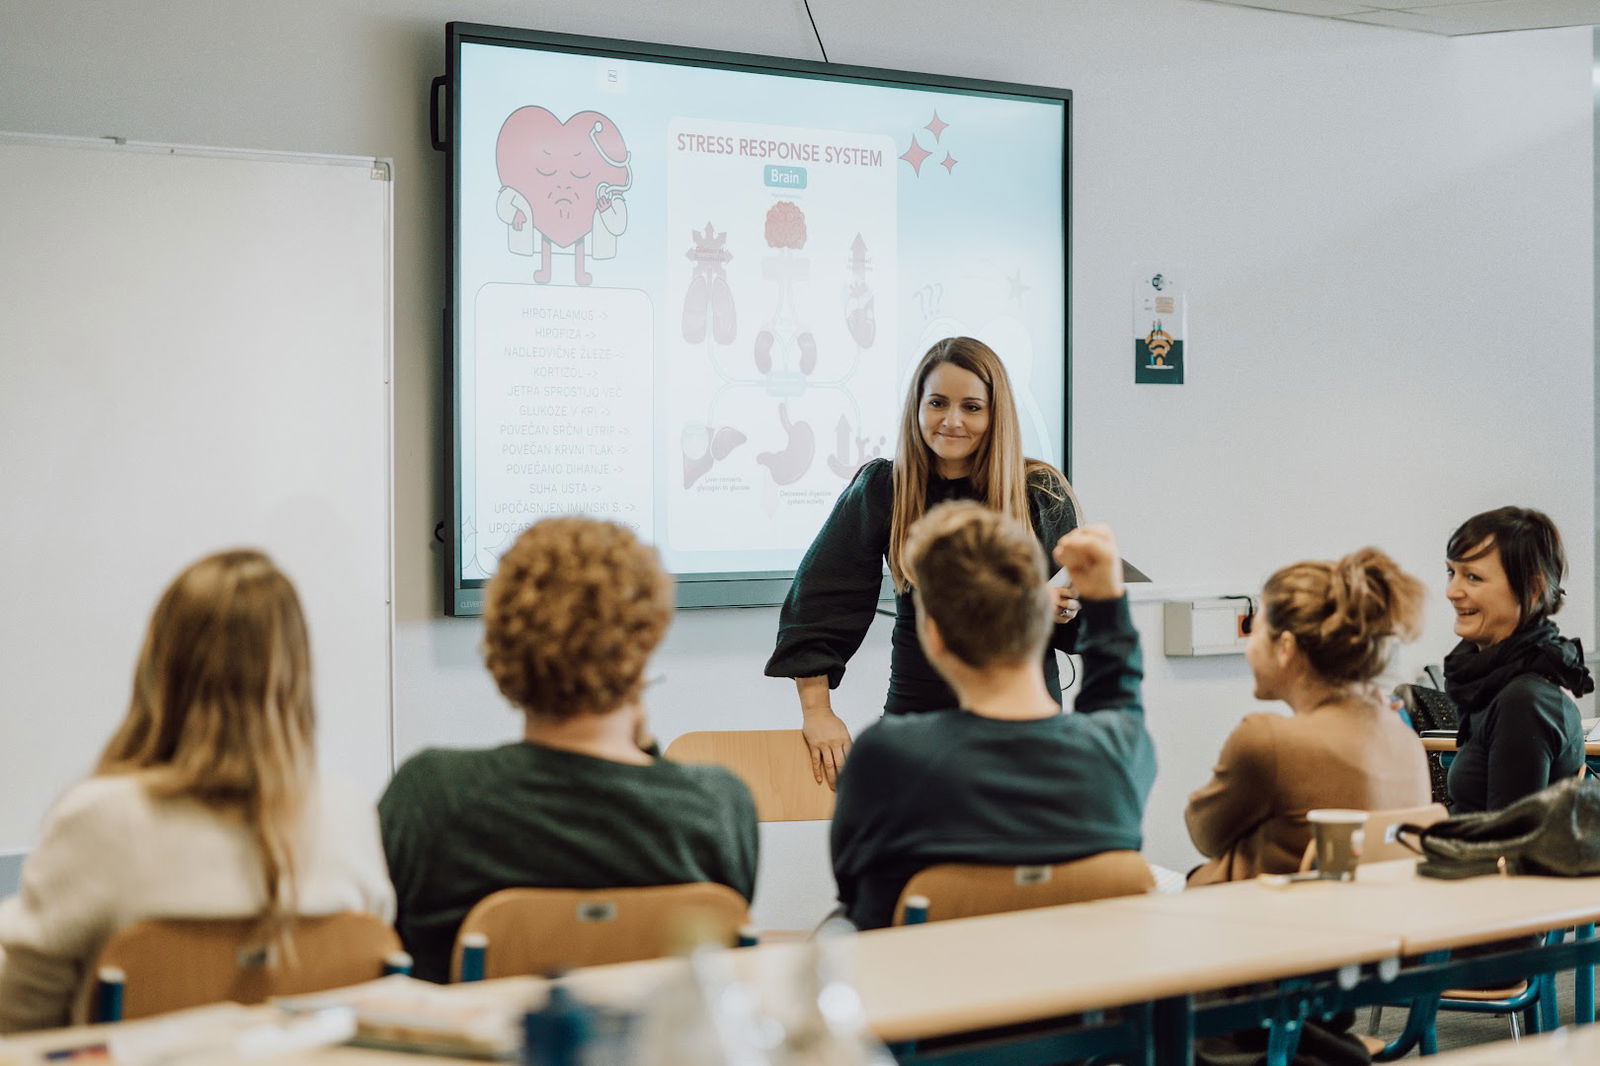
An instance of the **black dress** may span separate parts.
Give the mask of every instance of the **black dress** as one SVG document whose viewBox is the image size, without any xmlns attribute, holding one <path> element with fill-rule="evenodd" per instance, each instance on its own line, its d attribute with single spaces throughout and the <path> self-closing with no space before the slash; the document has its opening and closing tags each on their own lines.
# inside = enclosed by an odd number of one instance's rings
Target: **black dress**
<svg viewBox="0 0 1600 1066">
<path fill-rule="evenodd" d="M 799 678 L 826 675 L 830 689 L 838 686 L 848 661 L 863 641 L 877 607 L 889 537 L 893 499 L 892 461 L 880 458 L 864 465 L 844 491 L 803 559 L 781 611 L 776 647 L 765 668 L 766 676 Z M 897 594 L 889 686 L 884 711 L 893 714 L 949 709 L 960 702 L 924 656 L 918 641 L 911 593 Z M 1028 482 L 1030 521 L 1047 557 L 1059 537 L 1077 526 L 1079 520 L 1070 498 L 1054 494 L 1051 474 L 1035 474 Z M 1050 694 L 1060 700 L 1060 686 L 1054 650 L 1074 651 L 1077 621 L 1056 626 L 1041 665 Z M 928 509 L 944 501 L 977 498 L 969 478 L 946 479 L 930 477 L 926 501 Z"/>
</svg>

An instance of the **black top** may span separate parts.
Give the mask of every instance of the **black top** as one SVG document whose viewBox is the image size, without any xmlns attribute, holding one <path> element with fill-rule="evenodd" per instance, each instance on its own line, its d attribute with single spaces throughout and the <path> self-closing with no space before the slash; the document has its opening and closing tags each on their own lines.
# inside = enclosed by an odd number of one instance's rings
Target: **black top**
<svg viewBox="0 0 1600 1066">
<path fill-rule="evenodd" d="M 1594 689 L 1579 642 L 1562 638 L 1551 620 L 1545 619 L 1524 626 L 1504 641 L 1481 650 L 1465 640 L 1445 659 L 1445 689 L 1459 707 L 1458 752 L 1447 773 L 1452 810 L 1456 813 L 1496 810 L 1578 772 L 1585 759 L 1584 736 L 1577 706 L 1561 689 L 1581 695 Z"/>
<path fill-rule="evenodd" d="M 844 490 L 801 563 L 781 611 L 776 647 L 765 668 L 766 676 L 795 678 L 827 675 L 829 688 L 836 688 L 872 622 L 879 597 L 889 538 L 893 500 L 892 461 L 880 458 L 864 465 Z M 910 591 L 896 595 L 895 625 L 891 635 L 891 670 L 885 710 L 888 714 L 938 710 L 956 705 L 955 694 L 925 659 L 916 634 L 914 605 Z M 1031 524 L 1048 558 L 1058 539 L 1079 523 L 1071 498 L 1052 494 L 1060 491 L 1054 475 L 1041 471 L 1030 477 L 1028 494 Z M 1074 651 L 1077 627 L 1075 622 L 1056 626 L 1042 663 L 1046 684 L 1053 696 L 1060 700 L 1060 684 L 1053 650 Z M 927 508 L 949 500 L 977 498 L 969 478 L 947 479 L 932 476 L 928 485 Z"/>
<path fill-rule="evenodd" d="M 836 808 L 831 829 L 831 848 L 839 898 L 859 928 L 888 926 L 902 888 L 915 872 L 937 863 L 1055 864 L 1111 850 L 1140 848 L 1142 811 L 1156 774 L 1155 752 L 1144 725 L 1140 696 L 1141 656 L 1125 599 L 1084 602 L 1081 616 L 1084 681 L 1073 711 L 1043 719 L 1005 722 L 955 710 L 880 719 L 860 734 L 839 777 Z"/>
<path fill-rule="evenodd" d="M 470 907 L 486 896 L 508 887 L 596 888 L 637 887 L 708 881 L 725 884 L 751 899 L 757 866 L 757 828 L 753 802 L 743 783 L 721 767 L 677 764 L 661 758 L 648 765 L 633 765 L 523 742 L 485 750 L 425 750 L 404 763 L 379 802 L 380 828 L 398 904 L 396 925 L 420 979 L 447 981 L 456 931 Z"/>
</svg>

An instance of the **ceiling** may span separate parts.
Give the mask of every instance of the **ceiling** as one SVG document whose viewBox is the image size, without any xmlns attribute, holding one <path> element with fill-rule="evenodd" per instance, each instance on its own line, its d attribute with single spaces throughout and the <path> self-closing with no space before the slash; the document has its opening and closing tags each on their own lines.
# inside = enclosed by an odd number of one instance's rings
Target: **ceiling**
<svg viewBox="0 0 1600 1066">
<path fill-rule="evenodd" d="M 1462 35 L 1600 24 L 1600 0 L 1371 0 L 1210 0 L 1235 6 L 1279 11 L 1445 35 Z"/>
</svg>

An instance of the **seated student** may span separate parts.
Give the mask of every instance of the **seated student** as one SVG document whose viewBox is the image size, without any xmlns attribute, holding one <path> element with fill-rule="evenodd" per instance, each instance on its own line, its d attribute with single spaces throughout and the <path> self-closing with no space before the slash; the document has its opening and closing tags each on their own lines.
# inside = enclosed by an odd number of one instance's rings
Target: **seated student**
<svg viewBox="0 0 1600 1066">
<path fill-rule="evenodd" d="M 1252 617 L 1245 655 L 1254 676 L 1254 698 L 1287 702 L 1293 715 L 1248 714 L 1225 742 L 1210 781 L 1190 796 L 1185 818 L 1195 847 L 1210 860 L 1189 873 L 1189 887 L 1298 870 L 1312 833 L 1304 815 L 1311 808 L 1389 809 L 1428 804 L 1431 792 L 1426 758 L 1417 736 L 1390 707 L 1374 681 L 1387 664 L 1397 638 L 1415 639 L 1420 617 L 1424 587 L 1381 551 L 1368 547 L 1334 562 L 1306 561 L 1280 569 L 1267 581 L 1261 595 L 1261 610 Z"/>
<path fill-rule="evenodd" d="M 260 918 L 264 937 L 276 938 L 291 929 L 294 915 L 360 910 L 390 919 L 394 905 L 370 800 L 314 770 L 314 720 L 308 634 L 294 588 L 265 555 L 238 549 L 210 556 L 191 565 L 166 589 L 150 620 L 135 670 L 130 709 L 91 777 L 70 789 L 53 808 L 23 869 L 20 893 L 0 904 L 0 1031 L 53 1027 L 84 1018 L 96 958 L 113 933 L 148 917 Z"/>
<path fill-rule="evenodd" d="M 1474 516 L 1458 528 L 1447 543 L 1447 596 L 1456 614 L 1455 632 L 1463 640 L 1444 660 L 1445 690 L 1457 703 L 1461 717 L 1458 755 L 1449 767 L 1448 786 L 1454 813 L 1496 810 L 1578 772 L 1585 762 L 1585 736 L 1573 696 L 1587 695 L 1595 687 L 1578 641 L 1562 637 L 1552 618 L 1563 604 L 1566 561 L 1560 533 L 1548 515 L 1532 509 L 1504 507 Z"/>
<path fill-rule="evenodd" d="M 619 525 L 580 517 L 547 518 L 528 528 L 502 558 L 485 596 L 485 660 L 501 691 L 525 716 L 524 741 L 486 750 L 426 750 L 400 767 L 379 804 L 383 839 L 398 897 L 398 929 L 422 979 L 447 981 L 457 928 L 473 904 L 507 887 L 603 888 L 718 881 L 751 898 L 757 865 L 757 830 L 753 802 L 743 783 L 722 768 L 674 764 L 655 756 L 641 699 L 645 666 L 667 630 L 673 611 L 672 580 L 661 570 L 656 552 Z"/>
<path fill-rule="evenodd" d="M 851 921 L 863 929 L 888 925 L 905 882 L 920 869 L 939 863 L 1055 864 L 1111 850 L 1140 848 L 1142 810 L 1155 776 L 1155 759 L 1139 699 L 1140 653 L 1122 587 L 1120 563 L 1110 528 L 1092 525 L 1066 534 L 1055 547 L 1056 561 L 1068 567 L 1082 603 L 1079 644 L 1084 660 L 1084 682 L 1072 714 L 1064 714 L 1047 689 L 1038 664 L 1055 624 L 1043 553 L 1031 530 L 1010 518 L 968 501 L 934 507 L 912 529 L 905 556 L 914 593 L 918 636 L 928 660 L 955 691 L 960 706 L 921 715 L 887 716 L 861 733 L 841 774 L 830 842 L 840 901 Z"/>
</svg>

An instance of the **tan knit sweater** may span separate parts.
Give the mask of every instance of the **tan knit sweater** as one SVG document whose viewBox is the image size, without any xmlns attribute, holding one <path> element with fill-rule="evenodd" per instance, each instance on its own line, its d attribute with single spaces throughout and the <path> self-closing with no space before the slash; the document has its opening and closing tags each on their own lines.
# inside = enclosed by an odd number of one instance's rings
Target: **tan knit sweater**
<svg viewBox="0 0 1600 1066">
<path fill-rule="evenodd" d="M 1262 873 L 1289 873 L 1298 870 L 1312 833 L 1304 815 L 1308 809 L 1329 807 L 1373 810 L 1419 806 L 1430 801 L 1430 784 L 1425 754 L 1415 733 L 1388 707 L 1333 705 L 1290 716 L 1262 713 L 1246 716 L 1225 743 L 1210 781 L 1190 796 L 1185 818 L 1194 846 L 1210 860 L 1189 874 L 1189 887 L 1250 878 Z"/>
</svg>

